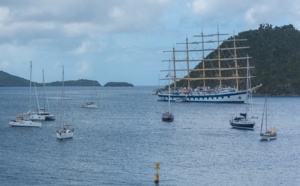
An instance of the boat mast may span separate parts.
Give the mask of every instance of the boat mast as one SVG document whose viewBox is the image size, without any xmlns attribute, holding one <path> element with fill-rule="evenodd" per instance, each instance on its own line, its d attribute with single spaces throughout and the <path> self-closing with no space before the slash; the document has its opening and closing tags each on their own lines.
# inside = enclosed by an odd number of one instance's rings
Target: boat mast
<svg viewBox="0 0 300 186">
<path fill-rule="evenodd" d="M 168 111 L 170 115 L 171 112 L 170 112 L 170 77 L 169 78 L 170 74 L 169 75 L 168 77 L 169 80 L 168 80 Z M 169 70 L 170 70 L 170 60 L 169 60 Z M 169 73 L 170 73 L 170 72 Z"/>
<path fill-rule="evenodd" d="M 264 115 L 266 108 L 266 96 L 265 99 L 263 111 L 262 117 L 261 126 L 260 133 L 262 133 L 263 124 L 264 120 Z"/>
<path fill-rule="evenodd" d="M 239 90 L 239 79 L 244 79 L 255 76 L 246 75 L 240 76 L 238 70 L 245 70 L 250 69 L 255 67 L 252 66 L 246 67 L 246 65 L 239 66 L 238 61 L 242 59 L 244 63 L 248 57 L 244 56 L 238 57 L 237 50 L 248 49 L 248 46 L 237 46 L 237 42 L 246 41 L 248 39 L 237 39 L 234 37 L 231 39 L 222 40 L 220 36 L 225 36 L 229 34 L 221 34 L 218 29 L 216 34 L 204 35 L 203 30 L 200 35 L 194 35 L 194 37 L 201 37 L 201 41 L 197 41 L 189 43 L 187 37 L 185 42 L 175 44 L 185 44 L 185 50 L 175 50 L 174 46 L 172 50 L 163 52 L 173 52 L 173 61 L 174 69 L 172 69 L 173 73 L 174 87 L 177 88 L 176 81 L 179 80 L 186 80 L 189 87 L 191 86 L 191 81 L 203 81 L 203 86 L 206 87 L 206 80 L 217 80 L 221 88 L 222 85 L 222 80 L 231 80 L 235 81 L 236 85 L 236 89 Z M 194 59 L 190 59 L 190 52 L 202 52 L 202 58 Z M 202 62 L 202 67 L 198 68 L 190 69 L 190 65 L 189 62 Z M 185 69 L 176 69 L 176 62 L 183 62 L 187 63 L 187 64 Z M 176 59 L 175 54 L 182 52 L 186 53 L 186 58 L 182 59 Z M 187 76 L 178 78 L 175 73 L 180 71 L 187 71 Z M 189 44 L 194 44 L 199 45 L 201 42 L 202 48 L 200 49 L 189 49 Z M 198 71 L 202 72 L 201 76 L 197 77 L 191 77 L 190 73 L 194 71 Z M 217 47 L 215 48 L 205 48 L 205 43 L 216 43 Z M 221 47 L 223 42 L 227 42 L 234 43 L 229 47 Z M 222 75 L 222 71 L 233 71 L 232 75 Z M 234 62 L 234 65 L 227 67 L 222 67 L 225 62 L 229 63 Z M 205 59 L 205 52 L 209 51 L 213 52 Z M 222 50 L 231 55 L 222 57 Z M 215 71 L 212 76 L 206 76 L 209 74 L 205 71 Z M 207 65 L 209 61 L 212 67 L 208 68 Z M 170 70 L 161 70 L 161 72 L 168 71 L 172 71 Z M 168 62 L 170 60 L 161 60 L 164 62 Z M 207 38 L 213 38 L 211 39 L 205 39 Z M 164 78 L 163 80 L 169 80 Z M 215 53 L 216 57 L 213 56 Z"/>
<path fill-rule="evenodd" d="M 178 88 L 177 87 L 177 85 L 176 81 L 177 83 L 176 76 L 176 62 L 175 64 L 176 59 L 175 52 L 175 48 L 173 47 L 172 55 L 173 59 L 173 68 L 174 66 L 173 71 L 174 76 L 173 79 L 174 85 L 174 89 Z M 169 67 L 169 73 L 170 71 L 170 65 Z"/>
<path fill-rule="evenodd" d="M 267 100 L 267 96 L 266 99 L 266 132 L 267 130 L 267 117 L 268 113 L 267 115 L 268 111 Z"/>
<path fill-rule="evenodd" d="M 248 119 L 248 106 L 249 92 L 248 93 L 249 85 L 249 57 L 247 54 L 247 71 L 246 75 L 247 73 L 246 86 L 246 96 L 247 94 L 246 101 L 246 119 Z"/>
<path fill-rule="evenodd" d="M 60 122 L 60 127 L 62 127 L 63 119 L 64 111 L 63 107 L 64 109 L 64 66 L 62 66 L 62 86 L 61 101 L 61 107 Z"/>
<path fill-rule="evenodd" d="M 237 56 L 236 48 L 236 44 L 235 35 L 233 38 L 234 52 L 235 70 L 236 84 L 236 89 L 239 90 L 239 82 L 238 75 L 239 77 L 238 73 L 238 69 Z M 247 66 L 247 74 L 248 72 L 248 70 L 249 66 Z M 248 79 L 248 75 L 247 76 L 247 81 Z M 248 57 L 247 55 L 247 59 L 248 61 Z"/>
<path fill-rule="evenodd" d="M 45 112 L 46 106 L 46 95 L 45 88 L 44 75 L 44 69 L 42 70 L 43 78 L 43 90 L 44 104 L 44 108 L 43 106 Z"/>
<path fill-rule="evenodd" d="M 188 38 L 186 38 L 186 57 L 187 69 L 187 73 L 188 79 L 187 80 L 188 84 L 188 88 L 190 88 L 190 76 L 189 61 L 189 51 L 188 42 Z"/>
<path fill-rule="evenodd" d="M 203 27 L 202 29 L 201 35 L 202 41 L 202 66 L 203 72 L 202 70 L 203 82 L 203 87 L 206 87 L 206 83 L 205 78 L 206 77 L 205 74 L 205 69 L 204 71 L 205 67 L 205 60 L 203 59 L 205 59 L 204 44 L 204 40 Z"/>
<path fill-rule="evenodd" d="M 218 72 L 219 82 L 219 87 L 223 86 L 222 85 L 222 81 L 221 76 L 222 78 L 221 69 L 221 54 L 220 41 L 220 37 L 219 30 L 217 27 L 217 41 L 218 45 L 217 49 L 218 55 L 218 70 L 219 74 Z"/>
<path fill-rule="evenodd" d="M 38 109 L 39 111 L 40 109 L 40 107 L 38 97 L 36 85 L 36 83 L 34 83 L 35 91 L 37 101 Z"/>
<path fill-rule="evenodd" d="M 31 88 L 32 74 L 32 61 L 30 61 L 30 93 L 28 94 L 30 94 L 29 98 L 30 96 L 29 101 L 29 111 L 28 111 L 30 114 L 31 110 L 30 112 L 31 106 Z"/>
</svg>

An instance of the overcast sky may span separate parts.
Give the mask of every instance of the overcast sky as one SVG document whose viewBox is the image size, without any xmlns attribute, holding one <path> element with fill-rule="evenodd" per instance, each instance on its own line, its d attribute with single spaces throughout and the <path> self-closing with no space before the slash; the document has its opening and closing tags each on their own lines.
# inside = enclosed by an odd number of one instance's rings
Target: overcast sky
<svg viewBox="0 0 300 186">
<path fill-rule="evenodd" d="M 236 34 L 240 32 L 258 28 L 260 23 L 268 23 L 274 26 L 281 26 L 289 24 L 293 24 L 296 28 L 300 28 L 300 3 L 296 0 L 242 0 L 114 0 L 0 0 L 0 69 L 14 75 L 29 79 L 29 65 L 31 60 L 33 64 L 33 81 L 42 82 L 42 72 L 44 68 L 46 82 L 61 81 L 62 64 L 65 66 L 65 80 L 87 79 L 96 80 L 102 85 L 111 81 L 124 81 L 136 85 L 159 85 L 158 77 L 166 75 L 159 70 L 168 68 L 161 60 L 171 58 L 170 54 L 163 53 L 164 50 L 171 50 L 173 46 L 178 47 L 176 43 L 185 41 L 186 37 L 193 41 L 193 35 L 200 34 L 203 28 L 204 34 L 216 33 L 218 28 L 221 33 Z"/>
</svg>

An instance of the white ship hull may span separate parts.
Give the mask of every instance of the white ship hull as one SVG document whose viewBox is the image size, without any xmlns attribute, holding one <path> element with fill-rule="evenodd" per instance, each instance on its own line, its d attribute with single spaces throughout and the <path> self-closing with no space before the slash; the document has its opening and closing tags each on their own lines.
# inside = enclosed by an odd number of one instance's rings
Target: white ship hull
<svg viewBox="0 0 300 186">
<path fill-rule="evenodd" d="M 35 121 L 54 121 L 55 119 L 54 115 L 52 115 L 48 113 L 44 112 L 45 113 L 41 113 L 31 114 L 30 116 L 30 120 Z"/>
<path fill-rule="evenodd" d="M 41 122 L 30 121 L 24 120 L 13 120 L 9 122 L 10 125 L 16 127 L 41 127 Z"/>
<path fill-rule="evenodd" d="M 45 121 L 46 120 L 45 116 L 36 114 L 32 114 L 31 116 L 30 114 L 30 120 L 35 121 Z"/>
<path fill-rule="evenodd" d="M 71 133 L 58 133 L 57 131 L 56 135 L 58 139 L 62 139 L 73 138 L 73 132 Z"/>
<path fill-rule="evenodd" d="M 88 108 L 95 109 L 99 107 L 96 105 L 85 105 L 81 107 L 84 108 Z"/>
<path fill-rule="evenodd" d="M 170 101 L 175 101 L 179 99 L 184 99 L 186 103 L 187 102 L 197 102 L 222 103 L 245 103 L 247 96 L 247 92 L 245 91 L 240 91 L 236 92 L 229 93 L 209 94 L 205 94 L 207 95 L 201 94 L 171 94 L 170 97 Z M 168 101 L 168 94 L 160 93 L 158 93 L 158 95 L 161 99 L 159 100 L 164 101 Z"/>
</svg>

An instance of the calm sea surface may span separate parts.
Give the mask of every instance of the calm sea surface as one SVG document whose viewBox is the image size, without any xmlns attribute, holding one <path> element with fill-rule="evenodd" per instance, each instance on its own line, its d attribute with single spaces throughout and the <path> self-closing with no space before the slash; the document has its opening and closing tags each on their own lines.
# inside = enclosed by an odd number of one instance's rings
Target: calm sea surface
<svg viewBox="0 0 300 186">
<path fill-rule="evenodd" d="M 152 93 L 153 87 L 113 88 L 99 87 L 98 92 L 99 109 L 93 110 L 81 108 L 82 104 L 95 98 L 93 88 L 87 87 L 65 87 L 66 98 L 65 121 L 75 127 L 74 138 L 60 141 L 56 139 L 55 131 L 59 125 L 61 87 L 47 87 L 47 93 L 49 98 L 50 110 L 56 117 L 56 121 L 43 122 L 42 128 L 27 128 L 11 127 L 8 123 L 9 118 L 29 110 L 29 87 L 0 87 L 0 185 L 148 185 L 154 185 L 155 162 L 160 162 L 160 180 L 159 185 L 238 185 L 281 185 L 296 186 L 300 185 L 300 97 L 268 97 L 269 111 L 268 122 L 278 130 L 278 140 L 263 142 L 259 140 L 259 133 L 264 101 L 264 97 L 253 97 L 253 114 L 257 116 L 255 129 L 251 131 L 232 129 L 228 120 L 246 109 L 244 104 L 179 103 L 171 103 L 171 109 L 175 116 L 174 123 L 165 123 L 161 121 L 161 113 L 167 110 L 167 102 L 159 102 L 157 96 Z M 33 111 L 37 106 L 36 97 L 33 90 L 31 105 Z M 43 103 L 41 96 L 38 102 Z M 42 94 L 39 87 L 37 93 Z"/>
</svg>

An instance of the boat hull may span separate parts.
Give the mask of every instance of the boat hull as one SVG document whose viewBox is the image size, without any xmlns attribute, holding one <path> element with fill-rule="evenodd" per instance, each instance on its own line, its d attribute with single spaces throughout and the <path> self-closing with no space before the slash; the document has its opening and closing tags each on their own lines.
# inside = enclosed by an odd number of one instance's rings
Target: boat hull
<svg viewBox="0 0 300 186">
<path fill-rule="evenodd" d="M 73 133 L 61 133 L 57 132 L 56 135 L 58 139 L 64 139 L 73 138 Z"/>
<path fill-rule="evenodd" d="M 207 95 L 201 94 L 171 94 L 170 97 L 170 101 L 183 100 L 185 100 L 185 102 L 198 102 L 217 103 L 245 103 L 245 101 L 247 97 L 247 92 L 245 91 L 240 91 L 238 92 L 227 93 L 211 94 L 205 94 Z M 158 95 L 161 101 L 168 101 L 169 97 L 169 95 L 168 94 L 160 93 Z"/>
<path fill-rule="evenodd" d="M 46 115 L 45 118 L 46 121 L 54 121 L 55 120 L 55 116 L 53 115 Z"/>
<path fill-rule="evenodd" d="M 24 120 L 25 121 L 20 121 L 12 120 L 14 121 L 10 121 L 9 123 L 11 126 L 18 127 L 41 127 L 42 123 L 41 125 L 41 122 L 30 121 Z"/>
<path fill-rule="evenodd" d="M 272 140 L 277 139 L 277 134 L 273 134 L 263 133 L 264 134 L 260 134 L 261 140 Z"/>
<path fill-rule="evenodd" d="M 231 120 L 230 121 L 230 125 L 234 128 L 240 129 L 253 130 L 254 126 L 255 126 L 255 122 L 245 121 L 235 122 L 237 121 Z"/>
<path fill-rule="evenodd" d="M 85 106 L 82 106 L 82 108 L 88 108 L 93 109 L 97 109 L 99 107 L 96 105 L 89 105 Z"/>
<path fill-rule="evenodd" d="M 167 122 L 173 122 L 174 118 L 173 114 L 168 112 L 164 113 L 162 115 L 162 121 Z"/>
<path fill-rule="evenodd" d="M 45 121 L 46 119 L 47 118 L 43 115 L 33 114 L 34 115 L 30 115 L 30 120 L 35 121 Z"/>
</svg>

